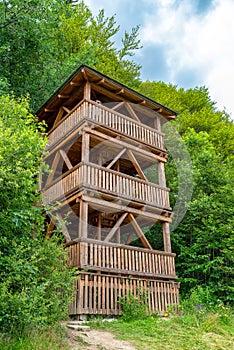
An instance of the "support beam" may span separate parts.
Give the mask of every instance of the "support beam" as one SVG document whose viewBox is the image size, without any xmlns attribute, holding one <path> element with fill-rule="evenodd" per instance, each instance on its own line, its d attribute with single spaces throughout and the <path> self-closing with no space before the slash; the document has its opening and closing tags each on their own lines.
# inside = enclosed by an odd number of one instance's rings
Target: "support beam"
<svg viewBox="0 0 234 350">
<path fill-rule="evenodd" d="M 104 241 L 105 242 L 109 242 L 113 237 L 116 232 L 120 226 L 121 224 L 127 216 L 128 214 L 129 213 L 124 213 L 117 221 L 109 233 L 106 237 Z"/>
<path fill-rule="evenodd" d="M 54 159 L 51 166 L 51 171 L 48 176 L 47 180 L 45 184 L 45 187 L 49 186 L 52 183 L 55 171 L 59 163 L 60 157 L 60 152 L 58 151 L 55 155 Z"/>
<path fill-rule="evenodd" d="M 90 128 L 85 127 L 84 130 L 89 133 L 95 136 L 101 140 L 105 139 L 106 140 L 110 142 L 111 144 L 115 144 L 120 145 L 131 150 L 139 153 L 143 155 L 147 158 L 153 160 L 157 160 L 162 162 L 166 162 L 167 161 L 166 158 L 160 156 L 145 150 L 139 148 L 130 144 L 128 144 L 125 142 L 116 138 L 109 136 L 97 131 Z"/>
<path fill-rule="evenodd" d="M 50 222 L 48 226 L 46 234 L 46 238 L 50 238 L 52 234 L 52 232 L 54 228 L 55 224 L 53 220 L 51 219 L 50 218 Z"/>
<path fill-rule="evenodd" d="M 134 166 L 135 167 L 137 172 L 141 178 L 142 179 L 148 182 L 148 181 L 139 164 L 131 150 L 127 150 L 127 153 Z"/>
<path fill-rule="evenodd" d="M 166 181 L 165 174 L 164 164 L 163 162 L 159 162 L 158 165 L 158 177 L 159 185 L 160 187 L 164 187 L 165 189 L 166 185 Z"/>
<path fill-rule="evenodd" d="M 140 122 L 140 121 L 137 115 L 130 104 L 128 103 L 126 103 L 126 107 L 133 119 L 134 119 L 139 122 Z"/>
<path fill-rule="evenodd" d="M 59 111 L 54 122 L 53 127 L 54 128 L 62 118 L 64 111 L 63 107 L 62 106 L 59 110 Z"/>
<path fill-rule="evenodd" d="M 131 221 L 130 221 L 134 228 L 142 243 L 144 247 L 149 248 L 147 249 L 152 249 L 151 245 L 150 244 L 142 231 L 135 218 L 132 214 L 129 214 L 129 216 L 131 219 Z"/>
<path fill-rule="evenodd" d="M 117 162 L 126 151 L 127 150 L 125 147 L 124 149 L 120 151 L 114 159 L 110 162 L 106 168 L 109 169 Z"/>
<path fill-rule="evenodd" d="M 97 91 L 97 92 L 102 94 L 106 96 L 106 97 L 110 97 L 113 100 L 123 101 L 126 99 L 123 97 L 120 96 L 122 95 L 118 95 L 114 92 L 112 92 L 108 90 L 107 89 L 100 86 L 101 85 L 96 85 L 95 83 L 91 83 L 91 86 L 92 90 Z"/>
<path fill-rule="evenodd" d="M 169 223 L 165 222 L 166 223 L 162 223 L 163 234 L 164 246 L 164 251 L 168 253 L 171 253 L 171 247 L 170 232 L 170 228 Z"/>
<path fill-rule="evenodd" d="M 71 111 L 71 110 L 64 106 L 62 107 L 65 112 L 69 114 Z"/>
<path fill-rule="evenodd" d="M 133 235 L 132 231 L 128 236 L 127 240 L 125 244 L 128 245 L 131 243 Z"/>
<path fill-rule="evenodd" d="M 62 217 L 57 211 L 55 214 L 56 219 L 57 218 L 59 225 L 59 227 L 64 235 L 66 242 L 70 242 L 71 240 L 71 238 L 69 234 L 68 230 Z"/>
<path fill-rule="evenodd" d="M 124 105 L 125 102 L 121 102 L 119 103 L 112 108 L 110 109 L 113 110 L 117 111 L 120 107 Z"/>
<path fill-rule="evenodd" d="M 86 201 L 82 200 L 80 202 L 80 207 L 79 224 L 79 238 L 84 238 L 85 240 L 88 236 L 88 204 Z"/>
<path fill-rule="evenodd" d="M 84 89 L 84 93 L 83 98 L 86 100 L 91 100 L 91 86 L 89 82 L 87 81 L 85 84 Z"/>
<path fill-rule="evenodd" d="M 84 162 L 89 162 L 89 149 L 90 139 L 90 135 L 87 133 L 83 133 L 82 138 L 82 142 L 81 157 L 81 161 Z"/>
<path fill-rule="evenodd" d="M 173 220 L 169 217 L 168 217 L 161 215 L 144 211 L 119 204 L 115 202 L 114 203 L 96 198 L 87 196 L 88 195 L 84 195 L 83 194 L 82 199 L 92 204 L 100 206 L 102 209 L 106 207 L 107 208 L 111 209 L 116 212 L 123 211 L 151 219 L 157 221 L 171 222 Z"/>
<path fill-rule="evenodd" d="M 69 170 L 73 168 L 73 166 L 70 161 L 70 160 L 67 155 L 64 151 L 64 149 L 63 151 L 61 148 L 60 153 L 66 165 Z"/>
</svg>

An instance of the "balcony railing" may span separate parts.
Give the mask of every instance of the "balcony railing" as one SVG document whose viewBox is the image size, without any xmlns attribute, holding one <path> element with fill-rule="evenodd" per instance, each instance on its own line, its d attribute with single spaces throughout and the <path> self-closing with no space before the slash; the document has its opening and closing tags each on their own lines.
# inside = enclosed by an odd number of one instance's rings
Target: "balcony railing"
<svg viewBox="0 0 234 350">
<path fill-rule="evenodd" d="M 147 182 L 143 180 L 126 175 L 110 169 L 89 163 L 80 163 L 61 178 L 57 179 L 51 186 L 43 191 L 43 204 L 50 204 L 65 197 L 79 189 L 79 187 L 84 187 L 99 191 L 130 200 L 133 200 L 141 202 L 154 206 L 170 210 L 169 199 L 169 189 L 161 187 L 153 183 Z"/>
<path fill-rule="evenodd" d="M 175 271 L 175 267 L 174 260 L 175 254 L 153 250 L 149 250 L 142 248 L 119 245 L 108 243 L 91 241 L 85 242 L 78 242 L 67 247 L 69 260 L 73 267 L 89 270 L 98 270 L 115 273 L 151 277 L 168 278 L 173 279 L 177 278 Z"/>
<path fill-rule="evenodd" d="M 122 313 L 119 301 L 122 296 L 126 296 L 130 294 L 136 297 L 139 296 L 139 292 L 144 292 L 147 302 L 149 314 L 164 314 L 171 305 L 175 311 L 179 301 L 179 283 L 168 281 L 132 278 L 119 276 L 88 273 L 80 273 L 79 275 L 75 284 L 76 293 L 72 301 L 69 306 L 69 315 L 89 314 L 112 315 L 118 315 Z"/>
<path fill-rule="evenodd" d="M 163 133 L 160 132 L 140 122 L 134 120 L 116 111 L 110 109 L 93 101 L 89 101 L 83 100 L 63 119 L 56 126 L 49 134 L 48 150 L 52 148 L 60 141 L 78 128 L 82 122 L 86 120 L 113 130 L 123 135 L 161 150 L 165 150 L 163 140 Z"/>
</svg>

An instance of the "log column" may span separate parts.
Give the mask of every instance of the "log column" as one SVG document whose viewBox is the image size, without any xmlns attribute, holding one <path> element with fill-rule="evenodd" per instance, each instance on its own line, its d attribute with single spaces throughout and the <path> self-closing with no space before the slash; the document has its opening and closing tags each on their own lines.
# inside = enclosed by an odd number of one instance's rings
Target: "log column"
<svg viewBox="0 0 234 350">
<path fill-rule="evenodd" d="M 79 220 L 79 237 L 81 238 L 85 238 L 85 240 L 88 236 L 88 203 L 85 201 L 81 200 L 80 203 Z"/>
<path fill-rule="evenodd" d="M 168 222 L 163 222 L 162 225 L 163 236 L 164 246 L 164 251 L 170 253 L 171 253 L 171 248 L 170 231 L 170 227 Z M 159 186 L 166 188 L 166 181 L 164 164 L 163 162 L 159 162 L 158 165 L 158 172 Z"/>
<path fill-rule="evenodd" d="M 84 132 L 82 136 L 82 140 L 81 157 L 81 162 L 89 162 L 89 150 L 90 140 L 90 136 L 89 134 Z"/>
<path fill-rule="evenodd" d="M 88 236 L 88 203 L 85 201 L 81 199 L 80 201 L 79 218 L 79 237 L 82 238 L 87 238 Z M 83 133 L 82 138 L 81 157 L 81 162 L 89 162 L 89 151 L 90 139 L 90 135 L 87 133 Z M 86 177 L 87 175 L 85 170 L 84 175 L 84 179 L 86 183 Z"/>
<path fill-rule="evenodd" d="M 170 227 L 168 222 L 163 222 L 165 223 L 162 223 L 163 236 L 164 244 L 164 251 L 168 253 L 171 253 L 171 248 L 170 231 Z"/>
<path fill-rule="evenodd" d="M 159 185 L 160 187 L 164 187 L 165 189 L 166 185 L 166 180 L 165 175 L 164 162 L 160 162 L 159 160 L 158 165 L 158 179 Z"/>
</svg>

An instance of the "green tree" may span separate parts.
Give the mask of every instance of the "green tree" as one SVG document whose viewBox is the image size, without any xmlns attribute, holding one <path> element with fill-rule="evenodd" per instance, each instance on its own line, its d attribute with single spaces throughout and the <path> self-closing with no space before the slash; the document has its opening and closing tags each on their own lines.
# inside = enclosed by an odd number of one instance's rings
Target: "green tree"
<svg viewBox="0 0 234 350">
<path fill-rule="evenodd" d="M 199 285 L 208 286 L 211 292 L 217 297 L 226 301 L 233 301 L 234 289 L 233 281 L 234 273 L 234 261 L 233 257 L 234 249 L 234 239 L 233 235 L 234 221 L 233 174 L 233 164 L 230 162 L 224 162 L 209 139 L 209 135 L 204 132 L 196 133 L 192 128 L 184 134 L 184 139 L 189 151 L 193 166 L 194 192 L 185 217 L 182 222 L 172 234 L 173 247 L 178 256 L 177 259 L 177 271 L 182 282 L 182 292 L 188 292 L 190 288 Z"/>
<path fill-rule="evenodd" d="M 51 240 L 45 239 L 43 235 L 44 227 L 44 221 L 37 186 L 38 175 L 41 171 L 43 150 L 47 139 L 42 137 L 43 126 L 37 124 L 35 117 L 28 112 L 29 107 L 27 99 L 18 100 L 8 96 L 0 96 L 0 103 L 0 229 L 0 328 L 7 330 L 21 330 L 27 325 L 51 323 L 58 320 L 66 314 L 68 298 L 71 289 L 72 273 L 69 267 L 64 264 L 66 257 L 63 247 L 59 246 L 56 238 Z"/>
<path fill-rule="evenodd" d="M 122 48 L 118 49 L 115 46 L 115 36 L 120 29 L 116 22 L 114 17 L 107 18 L 102 9 L 95 18 L 83 1 L 39 0 L 9 0 L 0 3 L 0 26 L 1 30 L 0 43 L 0 57 L 2 64 L 0 70 L 0 76 L 8 79 L 12 89 L 18 97 L 29 93 L 31 97 L 31 104 L 34 109 L 38 108 L 69 75 L 81 64 L 88 64 L 131 86 L 136 86 L 139 79 L 140 66 L 128 58 L 141 46 L 138 37 L 138 27 L 134 28 L 131 33 L 125 33 L 122 42 Z"/>
<path fill-rule="evenodd" d="M 183 220 L 172 233 L 172 239 L 173 251 L 177 253 L 177 272 L 182 283 L 181 288 L 182 294 L 189 292 L 189 289 L 198 285 L 206 285 L 215 296 L 227 301 L 233 300 L 234 290 L 233 282 L 234 266 L 233 256 L 234 248 L 233 233 L 234 229 L 233 212 L 233 184 L 234 168 L 233 164 L 234 134 L 234 124 L 226 112 L 217 110 L 215 103 L 210 98 L 208 89 L 203 87 L 186 90 L 170 84 L 168 85 L 162 82 L 148 82 L 141 82 L 140 89 L 148 96 L 176 110 L 179 114 L 176 121 L 172 123 L 173 127 L 178 130 L 191 158 L 193 183 L 193 192 L 191 201 L 185 203 L 187 212 Z M 189 169 L 178 146 L 178 150 L 173 150 L 174 154 L 169 154 L 168 162 L 166 168 L 167 185 L 171 188 L 170 200 L 173 207 L 178 201 L 178 192 L 180 185 L 178 181 L 178 168 L 183 166 L 185 176 Z M 149 234 L 150 238 L 158 237 L 158 232 L 154 226 Z M 172 158 L 175 154 L 177 159 Z"/>
</svg>

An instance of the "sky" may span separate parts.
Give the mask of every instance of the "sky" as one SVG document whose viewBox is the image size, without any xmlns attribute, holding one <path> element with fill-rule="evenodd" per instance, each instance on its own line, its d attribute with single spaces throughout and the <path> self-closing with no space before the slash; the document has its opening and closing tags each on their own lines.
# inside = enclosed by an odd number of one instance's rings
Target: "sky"
<svg viewBox="0 0 234 350">
<path fill-rule="evenodd" d="M 132 26 L 140 25 L 139 37 L 144 48 L 136 51 L 133 61 L 142 65 L 141 74 L 141 80 L 161 81 L 174 84 L 185 89 L 203 86 L 208 88 L 212 100 L 217 102 L 216 106 L 220 110 L 225 109 L 234 120 L 234 94 L 233 90 L 234 78 L 234 0 L 84 0 L 85 4 L 89 7 L 95 16 L 101 8 L 105 10 L 105 15 L 109 17 L 115 14 L 116 22 L 121 27 L 120 34 L 131 31 Z M 115 39 L 118 47 L 118 38 Z"/>
</svg>

